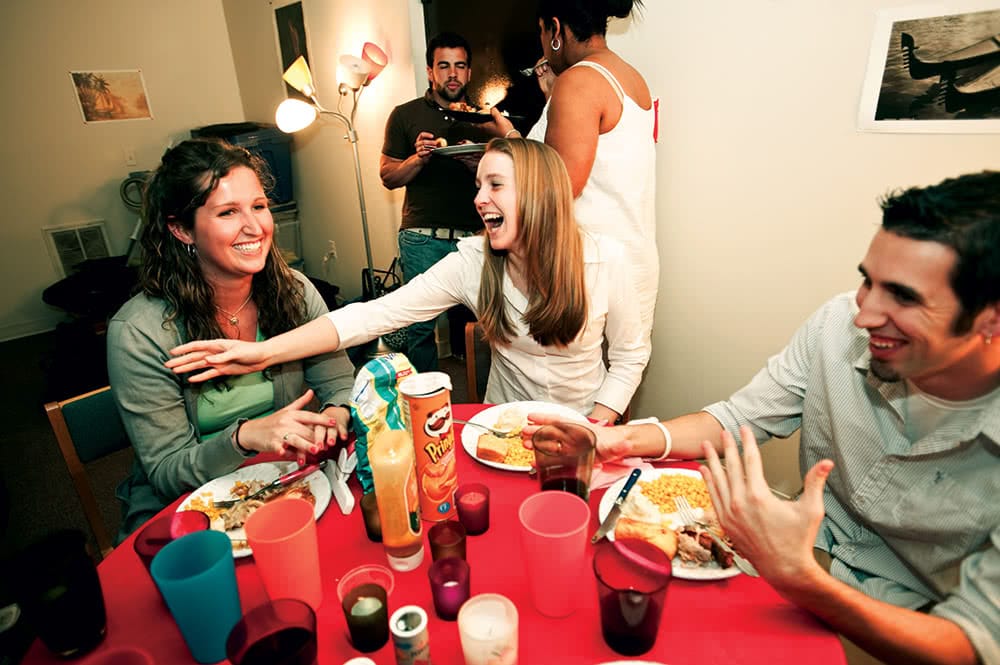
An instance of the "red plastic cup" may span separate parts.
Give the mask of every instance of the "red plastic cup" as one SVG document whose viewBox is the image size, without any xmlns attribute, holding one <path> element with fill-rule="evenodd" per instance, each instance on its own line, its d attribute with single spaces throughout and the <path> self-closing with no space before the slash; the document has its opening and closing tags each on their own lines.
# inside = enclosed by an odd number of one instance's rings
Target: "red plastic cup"
<svg viewBox="0 0 1000 665">
<path fill-rule="evenodd" d="M 479 535 L 487 531 L 489 527 L 489 502 L 490 494 L 489 489 L 485 484 L 477 483 L 468 483 L 460 486 L 455 495 L 456 503 L 459 519 L 465 528 L 468 535 Z"/>
<path fill-rule="evenodd" d="M 210 521 L 206 514 L 198 511 L 185 511 L 178 512 L 149 521 L 137 535 L 133 543 L 133 548 L 148 570 L 155 555 L 165 546 L 174 540 L 190 533 L 209 529 Z"/>
<path fill-rule="evenodd" d="M 229 634 L 226 644 L 226 656 L 233 665 L 314 665 L 317 661 L 316 614 L 309 605 L 299 600 L 287 598 L 272 601 L 254 608 L 245 614 Z"/>
<path fill-rule="evenodd" d="M 589 505 L 574 493 L 545 491 L 531 495 L 523 501 L 519 509 L 522 549 L 532 600 L 537 610 L 548 617 L 566 617 L 580 605 L 579 595 L 582 587 L 580 580 L 584 578 L 586 569 L 586 530 L 591 515 Z"/>
<path fill-rule="evenodd" d="M 322 588 L 319 561 L 319 553 L 313 504 L 303 499 L 295 498 L 280 498 L 263 505 L 250 515 L 244 526 L 247 539 L 268 595 L 272 600 L 283 598 L 294 598 L 309 604 L 315 611 L 322 601 Z"/>
</svg>

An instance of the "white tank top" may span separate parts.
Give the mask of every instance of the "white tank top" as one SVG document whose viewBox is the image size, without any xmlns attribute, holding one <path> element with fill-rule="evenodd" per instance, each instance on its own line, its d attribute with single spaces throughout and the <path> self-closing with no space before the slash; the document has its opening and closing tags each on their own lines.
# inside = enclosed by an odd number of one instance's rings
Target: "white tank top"
<svg viewBox="0 0 1000 665">
<path fill-rule="evenodd" d="M 588 179 L 575 204 L 575 213 L 578 224 L 585 229 L 616 238 L 624 245 L 632 263 L 632 276 L 638 296 L 644 326 L 648 332 L 651 327 L 658 285 L 659 265 L 656 243 L 655 198 L 655 149 L 654 138 L 655 108 L 643 109 L 629 97 L 612 73 L 600 64 L 585 60 L 573 65 L 589 67 L 604 76 L 622 103 L 622 115 L 613 129 L 599 136 L 594 162 Z M 548 101 L 541 116 L 528 135 L 530 139 L 544 141 L 549 107 Z"/>
</svg>

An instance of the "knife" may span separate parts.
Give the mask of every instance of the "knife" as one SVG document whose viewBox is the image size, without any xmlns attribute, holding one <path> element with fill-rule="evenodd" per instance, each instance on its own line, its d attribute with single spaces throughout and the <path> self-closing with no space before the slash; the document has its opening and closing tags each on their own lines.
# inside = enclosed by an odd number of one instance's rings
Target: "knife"
<svg viewBox="0 0 1000 665">
<path fill-rule="evenodd" d="M 281 476 L 270 483 L 250 494 L 245 497 L 229 500 L 214 501 L 214 507 L 219 508 L 227 508 L 238 503 L 252 499 L 266 492 L 287 486 L 309 475 L 318 470 L 322 469 L 326 466 L 327 460 L 323 460 L 317 463 L 308 465 L 294 470 Z"/>
<path fill-rule="evenodd" d="M 624 501 L 641 474 L 641 468 L 634 468 L 625 483 L 614 502 L 613 506 L 591 539 L 591 543 L 596 543 L 604 537 L 614 526 L 621 512 Z"/>
</svg>

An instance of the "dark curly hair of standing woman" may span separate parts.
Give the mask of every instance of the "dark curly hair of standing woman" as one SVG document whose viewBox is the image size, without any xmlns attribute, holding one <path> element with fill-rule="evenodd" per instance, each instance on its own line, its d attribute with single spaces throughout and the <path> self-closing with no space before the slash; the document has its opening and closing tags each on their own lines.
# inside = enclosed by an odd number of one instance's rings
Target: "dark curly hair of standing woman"
<svg viewBox="0 0 1000 665">
<path fill-rule="evenodd" d="M 164 325 L 176 319 L 186 341 L 225 337 L 217 321 L 213 287 L 205 278 L 196 255 L 171 234 L 167 224 L 174 222 L 189 230 L 194 226 L 195 211 L 204 204 L 221 179 L 236 167 L 246 167 L 255 171 L 266 193 L 273 188 L 273 180 L 263 159 L 245 149 L 218 139 L 200 138 L 187 140 L 167 150 L 144 191 L 140 242 L 143 254 L 139 272 L 140 289 L 149 296 L 163 299 L 167 304 L 167 314 Z M 305 322 L 306 316 L 302 285 L 288 267 L 276 245 L 272 243 L 264 269 L 252 277 L 252 298 L 258 309 L 259 326 L 264 335 L 270 337 L 292 329 Z"/>
</svg>

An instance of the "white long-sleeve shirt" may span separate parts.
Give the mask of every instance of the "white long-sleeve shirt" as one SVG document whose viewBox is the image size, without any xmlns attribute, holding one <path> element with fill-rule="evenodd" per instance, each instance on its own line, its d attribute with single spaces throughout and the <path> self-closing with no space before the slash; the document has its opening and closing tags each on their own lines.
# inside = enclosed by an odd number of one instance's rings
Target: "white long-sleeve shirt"
<svg viewBox="0 0 1000 665">
<path fill-rule="evenodd" d="M 597 402 L 622 413 L 638 387 L 652 347 L 643 330 L 636 295 L 624 250 L 616 240 L 594 234 L 583 233 L 585 283 L 588 296 L 587 325 L 567 347 L 542 346 L 530 337 L 523 316 L 528 306 L 528 297 L 516 289 L 505 273 L 503 291 L 507 313 L 515 331 L 510 344 L 494 348 L 485 402 L 497 404 L 525 400 L 547 401 L 563 405 L 587 415 Z M 430 320 L 457 303 L 464 304 L 479 316 L 478 298 L 486 246 L 484 237 L 474 237 L 459 241 L 457 250 L 402 287 L 376 300 L 348 305 L 327 315 L 337 328 L 343 347 L 355 346 L 412 323 Z M 608 366 L 603 362 L 603 339 L 608 338 Z"/>
</svg>

